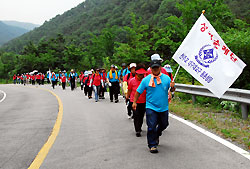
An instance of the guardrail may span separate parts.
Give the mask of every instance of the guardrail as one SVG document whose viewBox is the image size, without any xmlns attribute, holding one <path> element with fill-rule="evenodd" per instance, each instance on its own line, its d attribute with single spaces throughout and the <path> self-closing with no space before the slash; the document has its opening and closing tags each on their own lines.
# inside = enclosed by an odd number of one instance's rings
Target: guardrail
<svg viewBox="0 0 250 169">
<path fill-rule="evenodd" d="M 221 98 L 223 100 L 225 100 L 237 102 L 241 104 L 241 110 L 243 120 L 248 118 L 248 114 L 247 105 L 250 105 L 250 90 L 237 89 L 233 88 L 229 88 L 226 92 Z M 217 98 L 216 96 L 211 93 L 208 89 L 203 86 L 193 85 L 180 84 L 176 83 L 176 92 L 180 92 L 190 94 L 192 95 L 192 100 L 194 104 L 196 100 L 195 96 L 201 96 Z"/>
</svg>

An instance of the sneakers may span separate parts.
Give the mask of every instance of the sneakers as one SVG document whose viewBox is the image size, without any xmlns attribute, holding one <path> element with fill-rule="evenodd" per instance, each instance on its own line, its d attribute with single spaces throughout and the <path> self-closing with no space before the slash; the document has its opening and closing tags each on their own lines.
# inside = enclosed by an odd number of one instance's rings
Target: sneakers
<svg viewBox="0 0 250 169">
<path fill-rule="evenodd" d="M 141 137 L 141 133 L 140 132 L 136 132 L 136 137 Z"/>
<path fill-rule="evenodd" d="M 110 100 L 110 102 L 113 102 L 113 100 Z"/>
<path fill-rule="evenodd" d="M 158 153 L 158 151 L 157 147 L 154 147 L 150 148 L 150 153 Z"/>
<path fill-rule="evenodd" d="M 132 117 L 128 115 L 128 119 L 131 119 Z"/>
<path fill-rule="evenodd" d="M 115 100 L 115 103 L 118 103 L 119 101 L 120 100 Z"/>
</svg>

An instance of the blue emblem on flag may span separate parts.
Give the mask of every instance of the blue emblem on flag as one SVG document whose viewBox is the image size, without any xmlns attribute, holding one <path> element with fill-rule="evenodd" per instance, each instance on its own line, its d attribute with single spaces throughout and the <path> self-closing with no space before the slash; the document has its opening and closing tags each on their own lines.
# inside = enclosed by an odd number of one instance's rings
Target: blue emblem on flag
<svg viewBox="0 0 250 169">
<path fill-rule="evenodd" d="M 213 46 L 212 46 L 208 44 L 204 46 L 200 49 L 199 54 L 198 56 L 195 56 L 196 61 L 201 65 L 204 67 L 209 68 L 209 65 L 214 62 L 218 59 L 218 54 L 216 50 L 214 50 Z"/>
</svg>

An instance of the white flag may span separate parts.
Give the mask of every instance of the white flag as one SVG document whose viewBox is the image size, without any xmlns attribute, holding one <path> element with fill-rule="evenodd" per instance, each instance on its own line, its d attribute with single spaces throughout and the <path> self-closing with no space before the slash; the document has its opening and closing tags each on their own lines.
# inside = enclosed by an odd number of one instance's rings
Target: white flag
<svg viewBox="0 0 250 169">
<path fill-rule="evenodd" d="M 211 91 L 216 97 L 220 98 L 234 82 L 239 76 L 242 72 L 246 64 L 239 58 L 229 49 L 213 27 L 205 17 L 202 13 L 201 15 L 192 28 L 172 58 L 197 80 Z"/>
</svg>

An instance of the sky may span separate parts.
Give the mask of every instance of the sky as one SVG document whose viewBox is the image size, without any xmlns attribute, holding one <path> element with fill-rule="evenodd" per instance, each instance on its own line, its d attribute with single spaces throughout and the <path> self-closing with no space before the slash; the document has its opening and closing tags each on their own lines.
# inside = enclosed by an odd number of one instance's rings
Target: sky
<svg viewBox="0 0 250 169">
<path fill-rule="evenodd" d="M 54 17 L 59 14 L 63 14 L 65 11 L 69 10 L 74 7 L 83 2 L 85 0 L 0 0 L 0 20 L 13 20 L 23 22 L 28 22 L 41 25 L 46 21 L 48 21 Z"/>
</svg>

